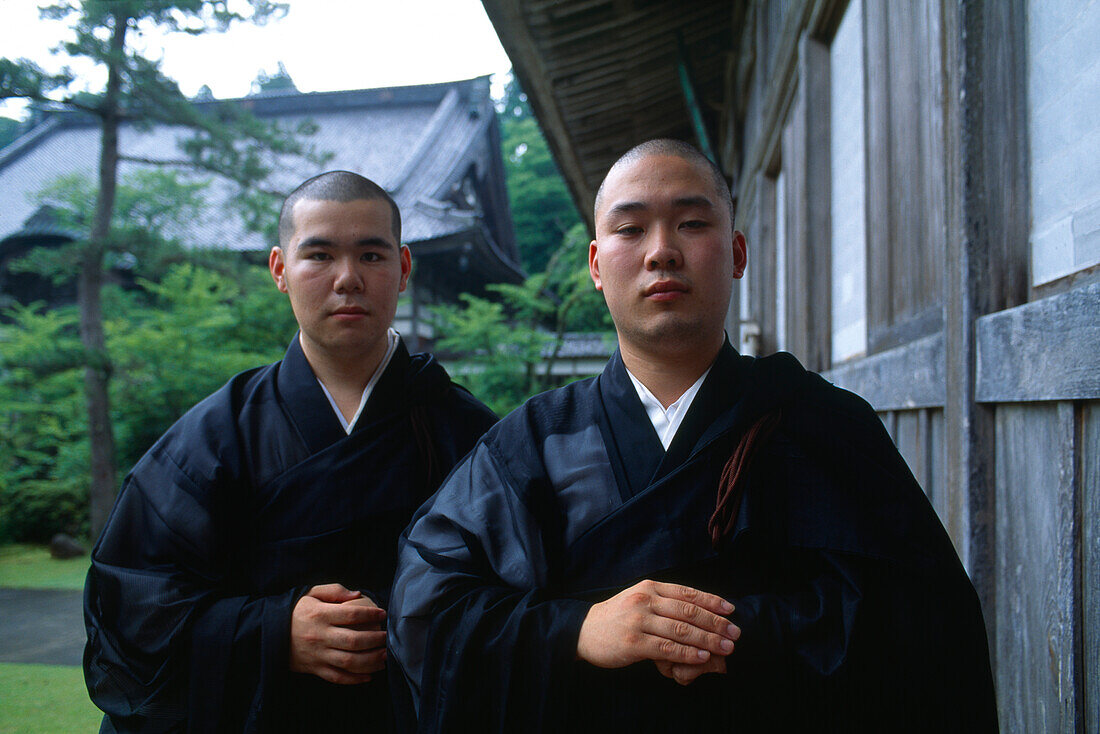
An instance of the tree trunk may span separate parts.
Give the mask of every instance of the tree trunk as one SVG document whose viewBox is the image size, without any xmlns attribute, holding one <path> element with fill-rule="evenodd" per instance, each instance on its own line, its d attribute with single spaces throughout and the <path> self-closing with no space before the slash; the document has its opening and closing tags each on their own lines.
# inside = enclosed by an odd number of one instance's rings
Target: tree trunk
<svg viewBox="0 0 1100 734">
<path fill-rule="evenodd" d="M 121 74 L 128 18 L 120 14 L 115 16 L 111 42 L 111 58 L 108 65 L 108 80 L 101 113 L 102 129 L 98 192 L 94 217 L 78 280 L 78 302 L 80 313 L 80 333 L 86 359 L 84 376 L 91 460 L 90 510 L 91 534 L 93 541 L 98 538 L 105 525 L 115 497 L 117 481 L 114 463 L 115 446 L 110 414 L 109 386 L 111 363 L 106 348 L 101 302 L 101 294 L 104 278 L 104 254 L 110 231 L 116 195 L 119 151 L 118 140 Z"/>
</svg>

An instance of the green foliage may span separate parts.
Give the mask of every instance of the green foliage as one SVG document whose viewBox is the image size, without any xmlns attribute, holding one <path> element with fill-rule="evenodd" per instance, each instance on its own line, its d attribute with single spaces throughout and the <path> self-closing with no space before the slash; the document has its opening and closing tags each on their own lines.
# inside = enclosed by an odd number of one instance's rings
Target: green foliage
<svg viewBox="0 0 1100 734">
<path fill-rule="evenodd" d="M 194 104 L 181 93 L 177 84 L 161 72 L 160 61 L 135 53 L 130 40 L 154 27 L 197 35 L 214 30 L 223 31 L 237 21 L 261 22 L 286 11 L 286 5 L 263 0 L 68 0 L 42 8 L 42 17 L 67 21 L 74 39 L 63 42 L 56 51 L 90 63 L 105 73 L 103 91 L 87 93 L 72 89 L 76 78 L 68 68 L 52 76 L 27 60 L 0 59 L 0 99 L 18 98 L 85 111 L 98 118 L 102 134 L 98 177 L 93 218 L 83 248 L 69 248 L 81 273 L 81 339 L 85 347 L 88 421 L 93 469 L 90 487 L 92 533 L 101 530 L 114 495 L 113 456 L 115 452 L 109 393 L 111 365 L 105 349 L 104 321 L 99 306 L 109 254 L 147 235 L 118 226 L 116 191 L 120 160 L 149 165 L 185 166 L 218 175 L 237 184 L 246 195 L 234 197 L 248 226 L 258 226 L 263 221 L 260 214 L 278 194 L 262 190 L 260 183 L 288 157 L 298 157 L 319 164 L 327 158 L 299 140 L 316 127 L 306 120 L 290 128 L 264 122 L 240 108 L 222 103 Z M 180 144 L 182 157 L 147 159 L 123 155 L 118 146 L 120 124 L 125 120 L 146 127 L 159 123 L 191 129 L 194 135 Z"/>
<path fill-rule="evenodd" d="M 297 92 L 298 90 L 284 64 L 280 60 L 276 72 L 271 74 L 262 69 L 252 84 L 251 95 L 276 92 Z"/>
<path fill-rule="evenodd" d="M 4 148 L 18 137 L 20 129 L 20 121 L 5 117 L 0 117 L 0 149 Z"/>
<path fill-rule="evenodd" d="M 87 454 L 86 419 L 82 399 L 82 379 L 78 367 L 82 362 L 82 349 L 76 333 L 76 314 L 72 308 L 44 311 L 39 303 L 28 307 L 17 306 L 7 312 L 12 324 L 0 327 L 0 429 L 7 439 L 5 451 L 0 452 L 0 539 L 48 541 L 55 532 L 86 533 L 87 515 Z"/>
<path fill-rule="evenodd" d="M 106 324 L 108 347 L 115 370 L 112 405 L 118 439 L 120 468 L 131 467 L 163 432 L 194 404 L 217 389 L 233 374 L 280 358 L 296 328 L 288 303 L 261 268 L 250 268 L 241 282 L 189 263 L 172 266 L 159 283 L 141 280 L 144 291 L 138 294 L 112 293 L 111 313 Z M 234 253 L 224 253 L 227 258 L 239 257 Z"/>
<path fill-rule="evenodd" d="M 517 243 L 524 268 L 531 274 L 542 271 L 568 231 L 581 221 L 542 133 L 514 77 L 508 84 L 498 115 L 501 128 L 503 157 L 508 194 Z"/>
<path fill-rule="evenodd" d="M 464 361 L 457 369 L 460 381 L 499 414 L 507 413 L 533 394 L 557 386 L 557 381 L 547 376 L 569 331 L 601 331 L 610 327 L 610 321 L 601 296 L 594 290 L 587 269 L 587 238 L 583 225 L 576 224 L 548 260 L 545 270 L 529 277 L 521 285 L 497 284 L 488 288 L 500 296 L 499 302 L 463 294 L 463 306 L 441 306 L 433 309 L 437 333 L 444 335 L 437 344 L 440 350 L 460 353 Z"/>
<path fill-rule="evenodd" d="M 185 248 L 172 236 L 201 214 L 206 204 L 202 194 L 209 184 L 207 180 L 184 180 L 177 171 L 166 169 L 142 169 L 129 174 L 117 185 L 116 216 L 104 247 L 108 266 L 122 266 L 138 275 L 156 278 L 169 266 L 186 258 Z M 90 180 L 82 174 L 67 174 L 55 179 L 29 197 L 32 202 L 48 207 L 58 227 L 76 234 L 90 230 L 90 217 L 95 205 L 96 190 Z M 31 272 L 51 279 L 56 283 L 75 279 L 77 273 L 74 264 L 79 263 L 86 241 L 78 240 L 60 247 L 39 247 L 11 264 L 13 272 Z"/>
<path fill-rule="evenodd" d="M 237 267 L 231 276 L 190 263 L 168 265 L 160 282 L 141 279 L 133 292 L 114 287 L 105 290 L 107 347 L 113 367 L 111 420 L 119 436 L 116 465 L 123 470 L 131 466 L 181 414 L 241 370 L 279 359 L 296 328 L 291 310 L 263 267 Z M 0 456 L 0 536 L 11 540 L 46 542 L 55 532 L 88 533 L 88 445 L 83 401 L 82 354 L 72 307 L 48 311 L 38 306 L 18 306 L 5 312 L 11 323 L 0 328 L 0 426 L 10 445 Z M 222 252 L 222 259 L 239 261 L 239 253 Z"/>
<path fill-rule="evenodd" d="M 3 510 L 0 519 L 3 528 L 1 536 L 25 542 L 46 543 L 57 533 L 62 532 L 77 537 L 86 537 L 88 533 L 87 487 L 72 481 L 29 480 L 7 488 L 2 493 Z"/>
<path fill-rule="evenodd" d="M 551 337 L 543 331 L 516 326 L 510 323 L 503 304 L 462 293 L 463 306 L 443 305 L 433 309 L 438 332 L 446 335 L 437 345 L 440 350 L 462 352 L 465 361 L 455 377 L 500 415 L 507 413 L 536 391 L 537 379 L 536 368 L 541 360 L 542 349 L 550 343 Z"/>
</svg>

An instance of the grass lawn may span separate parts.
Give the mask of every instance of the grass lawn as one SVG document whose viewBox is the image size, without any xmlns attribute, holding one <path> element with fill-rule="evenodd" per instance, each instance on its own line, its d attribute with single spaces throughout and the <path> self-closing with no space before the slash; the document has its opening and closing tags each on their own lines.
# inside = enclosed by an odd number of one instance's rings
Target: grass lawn
<svg viewBox="0 0 1100 734">
<path fill-rule="evenodd" d="M 89 699 L 84 686 L 82 668 L 74 666 L 59 666 L 0 663 L 0 729 L 3 734 L 44 734 L 98 732 L 102 715 Z"/>
<path fill-rule="evenodd" d="M 66 589 L 81 590 L 90 564 L 88 555 L 66 560 L 55 560 L 50 557 L 49 549 L 43 546 L 20 544 L 0 545 L 0 587 L 15 588 Z M 0 727 L 0 732 L 10 731 Z"/>
</svg>

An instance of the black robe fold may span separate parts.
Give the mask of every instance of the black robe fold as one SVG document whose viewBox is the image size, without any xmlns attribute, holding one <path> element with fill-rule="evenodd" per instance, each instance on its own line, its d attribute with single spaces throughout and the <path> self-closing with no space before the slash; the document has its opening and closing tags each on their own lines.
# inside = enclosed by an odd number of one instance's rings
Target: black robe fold
<svg viewBox="0 0 1100 734">
<path fill-rule="evenodd" d="M 416 509 L 496 418 L 450 379 L 429 355 L 410 356 L 401 342 L 350 435 L 345 433 L 295 338 L 282 362 L 242 373 L 182 417 L 139 462 L 126 479 L 107 526 L 95 548 L 85 591 L 85 615 L 88 637 L 84 666 L 91 699 L 109 715 L 104 728 L 122 731 L 311 731 L 328 726 L 364 725 L 384 731 L 393 725 L 385 674 L 362 686 L 339 686 L 288 671 L 290 615 L 299 597 L 315 584 L 340 583 L 388 607 L 398 535 Z"/>
<path fill-rule="evenodd" d="M 869 405 L 803 369 L 789 354 L 760 359 L 742 357 L 726 344 L 665 453 L 617 354 L 600 377 L 536 397 L 493 428 L 418 514 L 402 538 L 391 615 L 391 648 L 419 707 L 420 732 L 684 731 L 703 725 L 710 731 L 993 731 L 996 718 L 984 625 L 976 595 L 937 517 Z M 574 660 L 578 631 L 590 606 L 645 578 L 681 582 L 722 596 L 737 605 L 731 617 L 744 631 L 723 675 L 706 675 L 685 688 L 659 675 L 652 661 L 607 671 Z M 766 412 L 779 408 L 783 419 L 748 467 L 746 491 L 732 532 L 715 548 L 707 531 L 723 466 L 746 430 Z"/>
</svg>

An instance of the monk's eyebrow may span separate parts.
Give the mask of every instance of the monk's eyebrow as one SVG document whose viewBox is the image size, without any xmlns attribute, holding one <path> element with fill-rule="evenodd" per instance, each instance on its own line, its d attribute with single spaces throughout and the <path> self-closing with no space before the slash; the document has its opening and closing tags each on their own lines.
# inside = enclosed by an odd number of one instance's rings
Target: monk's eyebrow
<svg viewBox="0 0 1100 734">
<path fill-rule="evenodd" d="M 677 208 L 690 208 L 694 207 L 710 209 L 715 208 L 715 204 L 708 198 L 703 196 L 690 196 L 677 198 L 673 200 L 673 206 Z"/>
<path fill-rule="evenodd" d="M 610 207 L 607 212 L 607 216 L 612 216 L 618 214 L 647 210 L 648 206 L 643 202 L 635 201 L 633 202 L 619 202 Z"/>
<path fill-rule="evenodd" d="M 672 206 L 677 209 L 692 208 L 715 209 L 715 203 L 705 196 L 685 196 L 672 199 Z M 614 204 L 607 210 L 607 216 L 647 210 L 649 206 L 643 201 L 627 201 Z"/>
<path fill-rule="evenodd" d="M 381 237 L 368 237 L 357 241 L 355 244 L 359 247 L 381 247 L 387 249 L 396 249 L 393 243 Z M 297 251 L 312 247 L 322 247 L 334 245 L 331 241 L 321 237 L 308 237 L 298 242 L 296 247 Z"/>
</svg>

